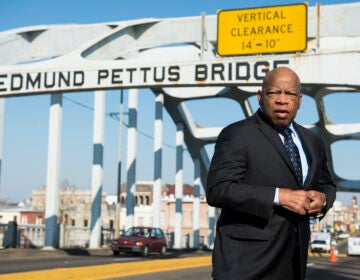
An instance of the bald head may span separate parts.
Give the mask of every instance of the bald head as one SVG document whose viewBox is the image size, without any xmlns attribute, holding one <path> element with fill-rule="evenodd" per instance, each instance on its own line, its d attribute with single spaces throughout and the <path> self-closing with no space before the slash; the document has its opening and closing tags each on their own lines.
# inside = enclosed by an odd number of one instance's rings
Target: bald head
<svg viewBox="0 0 360 280">
<path fill-rule="evenodd" d="M 294 71 L 287 67 L 280 67 L 272 70 L 267 73 L 263 80 L 262 88 L 264 89 L 265 88 L 270 84 L 272 84 L 274 80 L 275 79 L 279 77 L 284 77 L 287 79 L 291 80 L 296 84 L 297 84 L 298 91 L 300 92 L 300 86 L 301 88 L 300 80 L 298 76 Z"/>
</svg>

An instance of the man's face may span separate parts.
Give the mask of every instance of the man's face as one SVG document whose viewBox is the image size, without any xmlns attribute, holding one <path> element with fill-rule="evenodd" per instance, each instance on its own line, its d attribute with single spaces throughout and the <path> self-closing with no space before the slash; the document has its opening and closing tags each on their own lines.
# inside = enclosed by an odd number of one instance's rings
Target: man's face
<svg viewBox="0 0 360 280">
<path fill-rule="evenodd" d="M 294 119 L 301 104 L 300 81 L 296 74 L 288 68 L 278 68 L 269 72 L 265 78 L 262 90 L 259 90 L 258 95 L 259 104 L 267 118 L 275 128 L 283 129 L 289 126 L 289 125 Z"/>
</svg>

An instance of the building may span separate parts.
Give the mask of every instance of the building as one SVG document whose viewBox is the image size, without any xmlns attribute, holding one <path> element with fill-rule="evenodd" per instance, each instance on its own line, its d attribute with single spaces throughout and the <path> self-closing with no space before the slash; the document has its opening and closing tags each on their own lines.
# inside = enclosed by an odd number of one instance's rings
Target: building
<svg viewBox="0 0 360 280">
<path fill-rule="evenodd" d="M 66 188 L 59 191 L 59 204 L 58 223 L 67 226 L 89 227 L 91 219 L 91 190 L 82 190 L 74 188 Z M 108 228 L 113 228 L 115 215 L 115 209 L 109 206 L 106 200 L 106 196 L 105 192 L 102 196 L 102 226 Z M 33 211 L 38 211 L 45 212 L 46 191 L 46 187 L 44 187 L 39 190 L 33 190 L 31 199 L 30 199 Z"/>
<path fill-rule="evenodd" d="M 152 205 L 153 201 L 153 182 L 138 182 L 136 186 L 135 199 L 135 207 L 134 226 L 153 226 L 153 209 Z M 161 199 L 161 209 L 160 226 L 171 239 L 175 230 L 175 214 L 176 212 L 175 185 L 169 184 L 165 184 L 162 186 Z M 193 235 L 193 216 L 194 190 L 192 186 L 184 184 L 183 189 L 182 212 L 182 228 L 183 244 L 189 241 Z M 207 240 L 211 231 L 209 228 L 209 207 L 203 194 L 200 198 L 200 223 L 199 234 L 202 240 Z M 125 230 L 126 226 L 126 185 L 122 184 L 120 199 L 121 204 L 120 227 L 121 230 Z M 117 196 L 113 195 L 114 196 L 107 196 L 107 200 L 110 205 L 116 206 Z"/>
<path fill-rule="evenodd" d="M 81 190 L 74 188 L 62 188 L 59 193 L 59 204 L 58 223 L 60 226 L 61 244 L 69 246 L 86 246 L 90 229 L 91 219 L 91 190 Z M 0 221 L 4 223 L 11 221 L 16 221 L 21 229 L 27 226 L 34 228 L 34 225 L 42 226 L 41 231 L 44 229 L 45 220 L 46 186 L 40 189 L 32 191 L 32 196 L 29 200 L 29 204 L 10 209 L 0 213 Z M 138 182 L 136 186 L 135 198 L 135 205 L 134 226 L 153 226 L 153 182 Z M 175 216 L 176 209 L 175 186 L 170 184 L 166 184 L 162 186 L 161 199 L 161 209 L 160 226 L 167 235 L 170 247 L 173 243 L 175 228 Z M 182 218 L 182 246 L 190 246 L 193 242 L 193 235 L 194 231 L 193 226 L 194 190 L 192 186 L 184 184 L 183 189 Z M 117 195 L 110 195 L 102 194 L 101 213 L 102 232 L 107 231 L 107 238 L 113 238 L 115 234 Z M 200 223 L 198 231 L 200 245 L 206 243 L 211 233 L 209 226 L 209 207 L 206 202 L 205 196 L 203 194 L 200 198 L 200 215 L 199 219 Z M 119 228 L 122 232 L 126 227 L 126 184 L 124 183 L 121 188 L 120 201 L 120 215 Z M 73 241 L 69 242 L 65 239 L 72 235 L 72 239 L 78 239 L 77 242 Z M 76 232 L 76 237 L 69 231 Z M 42 242 L 37 240 L 36 245 Z"/>
<path fill-rule="evenodd" d="M 86 246 L 89 237 L 91 218 L 91 190 L 80 190 L 72 187 L 62 189 L 59 194 L 59 207 L 58 222 L 63 232 L 68 232 L 62 234 L 62 246 Z M 15 205 L 0 207 L 0 225 L 5 225 L 11 222 L 16 222 L 26 242 L 40 247 L 43 242 L 43 236 L 37 233 L 44 229 L 45 215 L 46 187 L 32 191 L 32 197 L 28 200 Z M 335 201 L 334 206 L 320 222 L 311 226 L 313 231 L 352 232 L 360 230 L 360 215 L 357 198 L 354 196 L 349 206 L 343 206 L 340 201 Z M 136 184 L 134 226 L 153 226 L 153 182 L 139 182 Z M 160 226 L 167 235 L 171 247 L 174 238 L 176 209 L 175 186 L 171 184 L 162 185 L 161 199 Z M 194 191 L 192 186 L 185 184 L 183 188 L 182 211 L 182 246 L 192 246 L 194 233 L 193 225 Z M 116 217 L 117 195 L 108 195 L 103 193 L 101 211 L 102 232 L 107 234 L 108 239 L 114 238 Z M 200 209 L 199 228 L 200 244 L 207 244 L 208 237 L 213 233 L 211 228 L 215 224 L 211 221 L 210 208 L 207 204 L 204 195 L 200 195 Z M 126 184 L 124 183 L 121 188 L 120 199 L 120 231 L 126 230 Z M 72 241 L 65 240 L 72 237 Z"/>
<path fill-rule="evenodd" d="M 351 205 L 345 206 L 339 201 L 335 201 L 332 208 L 328 212 L 326 216 L 318 223 L 312 226 L 312 231 L 329 231 L 333 233 L 350 232 L 360 231 L 360 213 L 358 205 L 357 199 L 354 195 L 351 202 Z"/>
</svg>

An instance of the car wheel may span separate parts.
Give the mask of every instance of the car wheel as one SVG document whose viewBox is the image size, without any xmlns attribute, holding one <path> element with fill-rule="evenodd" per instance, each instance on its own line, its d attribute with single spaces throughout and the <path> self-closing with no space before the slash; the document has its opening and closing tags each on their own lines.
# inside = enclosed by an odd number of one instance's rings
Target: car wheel
<svg viewBox="0 0 360 280">
<path fill-rule="evenodd" d="M 160 254 L 163 255 L 165 255 L 167 250 L 166 246 L 164 244 L 161 248 Z"/>
<path fill-rule="evenodd" d="M 119 255 L 119 251 L 113 251 L 113 255 L 116 256 L 118 256 Z"/>
<path fill-rule="evenodd" d="M 147 246 L 145 246 L 142 254 L 144 257 L 148 256 L 149 252 L 149 247 Z"/>
</svg>

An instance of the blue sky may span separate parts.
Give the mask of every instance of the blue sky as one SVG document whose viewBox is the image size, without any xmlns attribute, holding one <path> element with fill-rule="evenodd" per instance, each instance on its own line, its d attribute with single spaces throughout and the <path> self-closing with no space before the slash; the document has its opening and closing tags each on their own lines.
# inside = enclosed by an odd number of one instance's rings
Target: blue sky
<svg viewBox="0 0 360 280">
<path fill-rule="evenodd" d="M 300 3 L 297 1 L 240 1 L 200 0 L 168 1 L 156 0 L 126 1 L 114 0 L 94 1 L 72 0 L 52 1 L 38 0 L 28 1 L 14 0 L 10 1 L 2 1 L 0 12 L 0 32 L 14 28 L 37 25 L 77 23 L 81 24 L 119 21 L 132 19 L 198 16 L 203 12 L 213 16 L 219 10 Z M 30 197 L 32 190 L 42 188 L 46 183 L 48 126 L 50 95 L 7 98 L 5 104 L 5 123 L 0 191 L 0 198 L 16 202 Z M 93 111 L 93 92 L 64 94 L 61 169 L 61 182 L 66 180 L 72 185 L 81 189 L 91 189 L 91 180 Z M 141 89 L 139 99 L 138 128 L 140 132 L 138 140 L 137 180 L 153 180 L 153 140 L 154 96 L 150 91 Z M 116 194 L 117 166 L 118 121 L 106 116 L 105 127 L 104 170 L 103 191 L 109 194 Z M 190 109 L 198 123 L 207 126 L 222 126 L 239 119 L 244 118 L 234 105 L 225 101 L 221 104 L 224 110 L 219 110 L 219 103 L 208 101 L 206 108 L 194 102 L 188 104 Z M 330 96 L 324 100 L 328 115 L 334 122 L 360 123 L 360 111 L 357 107 L 360 102 L 359 94 L 346 94 L 346 99 L 342 95 Z M 358 142 L 348 141 L 344 143 L 336 143 L 334 147 L 335 169 L 342 176 L 351 179 L 360 179 L 358 170 L 360 154 L 360 146 Z M 165 112 L 164 135 L 163 183 L 173 183 L 175 176 L 175 127 Z M 309 98 L 304 98 L 302 107 L 298 115 L 297 122 L 304 124 L 312 123 L 317 120 L 314 102 Z M 108 91 L 106 97 L 106 113 L 119 112 L 119 91 Z M 189 154 L 185 152 L 184 159 L 184 181 L 192 185 L 193 175 L 193 166 Z M 322 5 L 355 2 L 330 0 L 321 2 Z M 125 91 L 125 112 L 127 109 L 127 92 Z M 126 130 L 124 130 L 124 147 L 126 147 Z M 317 1 L 308 1 L 310 6 L 314 6 Z M 210 115 L 205 112 L 219 111 L 219 113 Z M 252 103 L 256 107 L 257 102 L 253 98 Z M 126 178 L 124 167 L 122 178 Z M 123 156 L 125 167 L 126 151 Z M 353 148 L 352 153 L 348 148 Z"/>
</svg>

